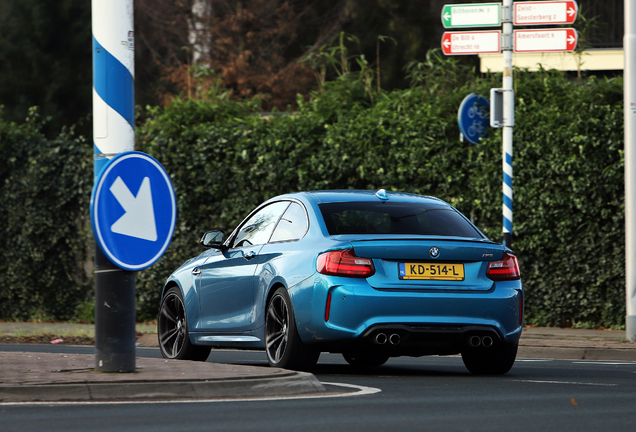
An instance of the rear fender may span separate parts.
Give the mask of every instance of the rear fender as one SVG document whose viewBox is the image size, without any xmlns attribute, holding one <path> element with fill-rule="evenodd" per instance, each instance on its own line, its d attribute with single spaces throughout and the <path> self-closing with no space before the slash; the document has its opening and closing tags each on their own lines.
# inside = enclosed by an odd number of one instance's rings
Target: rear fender
<svg viewBox="0 0 636 432">
<path fill-rule="evenodd" d="M 196 281 L 195 276 L 189 271 L 171 275 L 170 277 L 164 286 L 161 296 L 162 301 L 166 293 L 169 289 L 176 286 L 180 289 L 185 306 L 188 328 L 189 331 L 196 331 L 200 325 L 199 294 L 196 288 Z"/>
</svg>

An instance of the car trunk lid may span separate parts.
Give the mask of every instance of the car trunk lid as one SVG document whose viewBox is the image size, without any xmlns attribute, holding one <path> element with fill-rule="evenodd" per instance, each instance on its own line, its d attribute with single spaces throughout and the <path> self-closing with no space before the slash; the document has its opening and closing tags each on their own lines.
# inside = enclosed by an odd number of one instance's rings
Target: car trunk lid
<svg viewBox="0 0 636 432">
<path fill-rule="evenodd" d="M 372 287 L 382 290 L 437 290 L 486 291 L 494 288 L 494 282 L 486 277 L 486 269 L 489 262 L 502 259 L 504 247 L 488 240 L 445 237 L 409 238 L 376 239 L 349 239 L 356 256 L 373 259 L 376 273 L 367 280 Z"/>
</svg>

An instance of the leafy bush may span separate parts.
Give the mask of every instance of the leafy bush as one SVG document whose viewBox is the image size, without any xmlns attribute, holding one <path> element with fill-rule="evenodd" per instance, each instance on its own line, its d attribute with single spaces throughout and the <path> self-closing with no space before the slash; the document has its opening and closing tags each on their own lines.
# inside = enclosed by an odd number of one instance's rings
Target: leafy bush
<svg viewBox="0 0 636 432">
<path fill-rule="evenodd" d="M 88 208 L 92 183 L 92 166 L 91 147 L 84 139 L 73 137 L 72 131 L 65 131 L 57 139 L 49 140 L 41 132 L 43 124 L 33 109 L 25 124 L 5 123 L 0 116 L 0 225 L 0 272 L 3 276 L 3 282 L 0 286 L 0 318 L 5 319 L 69 319 L 73 317 L 76 305 L 85 300 L 91 289 L 91 276 L 83 269 L 92 253 Z"/>
</svg>

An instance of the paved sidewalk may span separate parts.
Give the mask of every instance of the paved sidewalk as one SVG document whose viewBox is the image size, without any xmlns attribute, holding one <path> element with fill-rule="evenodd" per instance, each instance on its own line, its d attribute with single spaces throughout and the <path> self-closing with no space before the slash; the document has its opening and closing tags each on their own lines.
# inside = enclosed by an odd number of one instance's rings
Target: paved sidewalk
<svg viewBox="0 0 636 432">
<path fill-rule="evenodd" d="M 61 354 L 30 352 L 0 352 L 0 402 L 104 401 L 159 400 L 185 400 L 275 397 L 319 394 L 327 391 L 312 374 L 272 368 L 147 358 L 137 358 L 135 373 L 105 373 L 93 371 L 96 356 L 81 354 Z"/>
<path fill-rule="evenodd" d="M 311 374 L 274 368 L 180 361 L 137 357 L 135 373 L 122 374 L 94 372 L 94 355 L 21 352 L 0 352 L 0 402 L 30 401 L 100 401 L 203 399 L 259 397 L 276 397 L 294 395 L 326 394 L 327 389 Z M 619 361 L 636 361 L 636 343 L 625 341 L 625 331 L 546 328 L 524 328 L 517 358 L 540 358 Z M 92 334 L 92 325 L 72 324 L 0 323 L 0 335 L 46 335 Z M 157 347 L 157 334 L 147 332 L 137 339 L 138 346 Z"/>
<path fill-rule="evenodd" d="M 209 362 L 196 362 L 137 357 L 135 373 L 104 373 L 94 371 L 95 355 L 0 351 L 0 402 L 106 401 L 173 400 L 189 400 L 274 397 L 327 394 L 327 390 L 312 374 L 275 368 L 221 364 Z M 52 323 L 0 323 L 0 336 L 22 337 L 48 335 L 54 341 L 61 344 L 66 336 L 94 337 L 94 324 Z M 156 333 L 144 333 L 153 331 L 157 327 L 150 325 L 137 325 L 137 331 L 143 333 L 138 342 L 138 346 L 158 346 Z"/>
<path fill-rule="evenodd" d="M 636 343 L 627 341 L 625 331 L 604 330 L 572 329 L 529 327 L 523 330 L 518 353 L 518 358 L 544 358 L 585 360 L 636 361 Z"/>
</svg>

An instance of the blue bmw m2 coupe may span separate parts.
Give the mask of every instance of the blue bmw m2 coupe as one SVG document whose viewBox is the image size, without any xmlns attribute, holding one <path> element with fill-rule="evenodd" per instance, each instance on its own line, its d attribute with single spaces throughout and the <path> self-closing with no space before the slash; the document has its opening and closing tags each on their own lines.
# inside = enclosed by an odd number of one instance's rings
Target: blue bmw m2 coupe
<svg viewBox="0 0 636 432">
<path fill-rule="evenodd" d="M 396 192 L 343 190 L 294 193 L 273 198 L 253 210 L 228 237 L 221 229 L 206 232 L 200 242 L 207 250 L 186 262 L 171 275 L 164 286 L 158 319 L 158 337 L 162 354 L 165 358 L 206 361 L 212 348 L 262 349 L 271 366 L 309 371 L 317 362 L 321 352 L 341 353 L 349 364 L 356 367 L 379 367 L 391 357 L 460 354 L 468 371 L 477 374 L 503 374 L 509 371 L 515 360 L 523 323 L 523 292 L 518 262 L 511 250 L 486 238 L 468 219 L 447 203 L 436 198 Z"/>
</svg>

